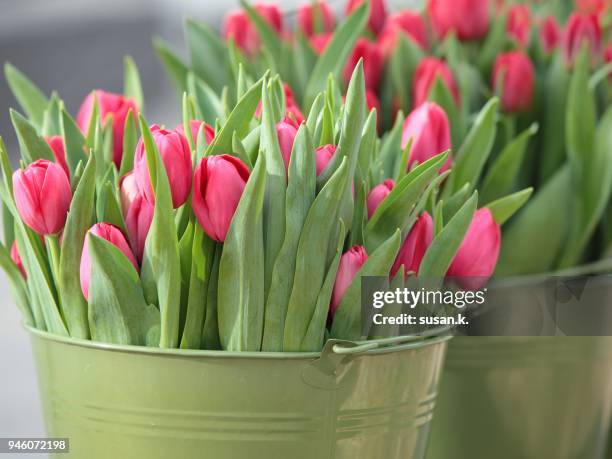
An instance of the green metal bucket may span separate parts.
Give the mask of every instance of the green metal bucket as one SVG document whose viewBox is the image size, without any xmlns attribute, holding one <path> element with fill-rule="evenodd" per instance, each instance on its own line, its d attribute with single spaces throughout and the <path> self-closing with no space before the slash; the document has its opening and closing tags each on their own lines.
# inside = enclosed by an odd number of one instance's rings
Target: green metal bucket
<svg viewBox="0 0 612 459">
<path fill-rule="evenodd" d="M 30 328 L 48 435 L 70 438 L 70 453 L 56 456 L 90 459 L 105 458 L 153 459 L 182 458 L 240 459 L 277 458 L 395 459 L 424 458 L 427 446 L 431 420 L 448 336 L 408 337 L 361 344 L 330 340 L 321 353 L 235 353 L 216 351 L 169 350 L 109 345 L 62 338 Z"/>
<path fill-rule="evenodd" d="M 507 459 L 531 458 L 546 459 L 587 459 L 603 457 L 610 423 L 610 410 L 612 398 L 612 337 L 456 337 L 449 346 L 427 458 L 432 459 Z"/>
</svg>

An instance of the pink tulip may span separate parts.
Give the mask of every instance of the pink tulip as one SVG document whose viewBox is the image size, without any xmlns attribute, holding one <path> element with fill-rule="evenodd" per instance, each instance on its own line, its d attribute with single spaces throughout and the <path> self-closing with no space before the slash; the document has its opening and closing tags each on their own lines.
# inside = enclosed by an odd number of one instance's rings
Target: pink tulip
<svg viewBox="0 0 612 459">
<path fill-rule="evenodd" d="M 93 111 L 94 100 L 97 100 L 99 110 L 100 118 L 104 124 L 112 118 L 113 148 L 113 161 L 117 167 L 120 167 L 123 154 L 123 142 L 126 119 L 130 108 L 135 116 L 138 111 L 135 101 L 122 95 L 111 93 L 101 90 L 95 90 L 86 97 L 81 106 L 76 119 L 77 124 L 83 133 L 87 133 Z"/>
<path fill-rule="evenodd" d="M 346 65 L 343 73 L 344 79 L 347 84 L 349 82 L 355 67 L 361 58 L 363 60 L 363 65 L 365 78 L 366 88 L 376 92 L 381 81 L 384 63 L 384 56 L 381 48 L 375 43 L 371 42 L 364 38 L 359 38 Z"/>
<path fill-rule="evenodd" d="M 528 46 L 530 37 L 531 27 L 531 14 L 529 8 L 525 5 L 517 4 L 509 8 L 508 13 L 506 29 L 508 35 L 516 41 L 520 46 L 524 48 Z"/>
<path fill-rule="evenodd" d="M 588 44 L 592 57 L 598 56 L 601 50 L 602 40 L 602 32 L 598 17 L 593 14 L 572 13 L 569 18 L 564 32 L 563 43 L 564 56 L 568 65 L 572 65 L 584 42 Z"/>
<path fill-rule="evenodd" d="M 539 35 L 540 33 L 540 40 L 544 53 L 548 55 L 555 49 L 556 49 L 560 42 L 562 33 L 559 24 L 554 16 L 550 15 L 545 18 L 540 25 Z"/>
<path fill-rule="evenodd" d="M 493 69 L 492 84 L 493 88 L 499 93 L 501 92 L 501 100 L 503 109 L 508 113 L 526 111 L 531 108 L 533 100 L 535 81 L 535 72 L 533 64 L 527 55 L 521 51 L 511 51 L 497 56 Z"/>
<path fill-rule="evenodd" d="M 326 145 L 320 146 L 315 150 L 316 160 L 316 175 L 319 176 L 327 166 L 336 152 L 337 148 L 335 145 L 328 144 Z"/>
<path fill-rule="evenodd" d="M 428 212 L 423 212 L 419 217 L 411 229 L 403 244 L 391 269 L 391 275 L 395 276 L 402 265 L 406 276 L 411 273 L 417 274 L 422 260 L 433 239 L 433 220 Z"/>
<path fill-rule="evenodd" d="M 288 169 L 292 150 L 295 138 L 297 134 L 297 130 L 295 124 L 285 119 L 276 125 L 276 130 L 281 153 L 283 160 L 285 164 L 285 168 Z"/>
<path fill-rule="evenodd" d="M 455 32 L 457 36 L 460 40 L 471 40 L 483 38 L 488 32 L 490 20 L 490 5 L 489 0 L 428 0 L 427 5 L 427 11 L 431 22 L 436 33 L 439 38 L 443 38 L 450 32 Z"/>
<path fill-rule="evenodd" d="M 361 246 L 354 246 L 347 252 L 342 255 L 339 264 L 331 299 L 329 317 L 333 318 L 339 304 L 346 290 L 350 285 L 356 275 L 368 258 L 365 247 Z"/>
<path fill-rule="evenodd" d="M 125 215 L 125 219 L 126 227 L 130 244 L 139 262 L 141 262 L 143 257 L 146 239 L 154 216 L 154 207 L 142 194 L 138 194 L 129 206 Z"/>
<path fill-rule="evenodd" d="M 433 57 L 426 57 L 420 61 L 415 71 L 413 82 L 413 101 L 414 107 L 417 107 L 427 100 L 430 92 L 435 82 L 438 77 L 446 85 L 458 106 L 460 102 L 459 90 L 456 82 L 450 69 L 444 61 Z"/>
<path fill-rule="evenodd" d="M 332 38 L 332 33 L 320 33 L 322 34 L 313 35 L 309 41 L 310 45 L 313 49 L 317 55 L 321 55 L 324 52 Z"/>
<path fill-rule="evenodd" d="M 184 135 L 177 131 L 169 131 L 153 124 L 150 129 L 154 141 L 158 149 L 167 174 L 172 196 L 173 208 L 178 208 L 186 202 L 189 196 L 192 184 L 192 175 L 193 171 L 191 154 L 188 142 Z M 151 184 L 144 143 L 141 138 L 137 144 L 134 161 L 134 171 L 139 189 L 151 203 L 155 202 L 154 192 Z"/>
<path fill-rule="evenodd" d="M 19 270 L 24 279 L 27 279 L 27 274 L 24 267 L 18 248 L 17 242 L 13 240 L 12 246 L 11 244 L 10 255 L 11 259 L 16 266 Z"/>
<path fill-rule="evenodd" d="M 395 185 L 395 181 L 391 179 L 386 179 L 380 184 L 373 188 L 368 195 L 366 201 L 367 210 L 369 220 L 373 216 L 375 212 L 378 207 L 382 202 L 391 192 Z"/>
<path fill-rule="evenodd" d="M 60 165 L 68 177 L 70 177 L 70 172 L 66 161 L 66 157 L 64 143 L 62 135 L 54 135 L 56 136 L 45 137 L 45 139 L 51 149 L 53 153 L 55 158 L 55 162 Z"/>
<path fill-rule="evenodd" d="M 302 4 L 298 9 L 297 18 L 297 22 L 300 29 L 306 37 L 311 37 L 316 34 L 321 33 L 329 33 L 334 31 L 336 20 L 333 12 L 326 0 L 315 0 L 317 1 Z"/>
<path fill-rule="evenodd" d="M 501 236 L 500 226 L 496 223 L 490 210 L 486 208 L 477 210 L 466 234 L 447 272 L 447 276 L 455 278 L 464 289 L 475 290 L 482 288 L 486 283 L 495 270 L 500 250 Z"/>
<path fill-rule="evenodd" d="M 417 12 L 405 10 L 390 15 L 387 20 L 383 29 L 379 37 L 379 42 L 384 54 L 388 59 L 393 53 L 398 41 L 398 34 L 402 33 L 424 50 L 428 48 L 427 28 L 423 17 Z"/>
<path fill-rule="evenodd" d="M 140 189 L 139 189 L 136 177 L 133 171 L 128 173 L 120 179 L 119 185 L 120 191 L 120 198 L 122 210 L 124 216 L 126 215 L 129 208 L 137 197 L 141 195 Z"/>
<path fill-rule="evenodd" d="M 82 291 L 85 299 L 88 299 L 92 265 L 89 250 L 89 241 L 90 233 L 109 242 L 118 248 L 127 258 L 137 271 L 140 269 L 126 239 L 120 229 L 108 223 L 97 223 L 90 228 L 85 237 L 80 264 L 80 282 Z"/>
<path fill-rule="evenodd" d="M 387 14 L 387 9 L 385 0 L 370 0 L 370 14 L 368 22 L 368 27 L 373 34 L 377 34 L 383 29 Z M 346 7 L 346 13 L 347 15 L 362 4 L 365 0 L 348 0 Z"/>
<path fill-rule="evenodd" d="M 209 237 L 216 241 L 221 242 L 225 241 L 226 236 L 250 174 L 246 165 L 238 158 L 228 155 L 203 157 L 195 172 L 192 206 L 197 220 Z"/>
<path fill-rule="evenodd" d="M 28 165 L 25 170 L 18 169 L 13 175 L 13 184 L 16 207 L 23 221 L 36 232 L 41 235 L 55 235 L 62 231 L 65 224 L 72 197 L 70 182 L 66 174 L 60 165 L 46 160 L 38 160 Z"/>
<path fill-rule="evenodd" d="M 207 146 L 214 140 L 215 136 L 215 131 L 213 127 L 200 120 L 190 120 L 189 122 L 192 138 L 194 144 L 197 142 L 199 130 L 203 125 L 204 138 Z M 185 136 L 184 125 L 181 123 L 174 129 L 182 135 Z"/>
<path fill-rule="evenodd" d="M 229 12 L 225 18 L 222 27 L 222 35 L 226 40 L 233 39 L 235 43 L 243 52 L 249 56 L 255 55 L 260 50 L 261 42 L 257 30 L 245 11 L 240 10 Z M 252 6 L 258 14 L 280 35 L 283 30 L 283 17 L 281 12 L 276 5 L 257 3 Z"/>
<path fill-rule="evenodd" d="M 600 15 L 604 13 L 610 6 L 609 1 L 605 0 L 575 0 L 576 6 L 579 12 L 584 13 L 590 13 Z"/>
<path fill-rule="evenodd" d="M 409 159 L 408 164 L 409 168 L 416 162 L 421 164 L 432 157 L 448 150 L 451 148 L 451 143 L 449 122 L 446 114 L 440 106 L 434 103 L 429 102 L 425 102 L 409 114 L 403 125 L 402 148 L 406 147 L 410 139 L 412 139 L 412 143 L 409 154 Z M 452 159 L 450 155 L 440 171 L 442 172 L 448 170 L 452 164 Z"/>
</svg>

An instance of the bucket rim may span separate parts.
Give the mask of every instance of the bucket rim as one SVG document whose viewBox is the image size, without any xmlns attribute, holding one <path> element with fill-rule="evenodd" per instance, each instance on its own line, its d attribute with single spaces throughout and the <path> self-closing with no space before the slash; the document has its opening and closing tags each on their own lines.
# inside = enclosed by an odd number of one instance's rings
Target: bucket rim
<svg viewBox="0 0 612 459">
<path fill-rule="evenodd" d="M 116 352 L 141 355 L 152 355 L 182 358 L 195 358 L 200 357 L 215 358 L 275 360 L 311 360 L 321 358 L 325 351 L 295 352 L 243 351 L 206 350 L 190 349 L 164 348 L 106 343 L 59 335 L 37 329 L 23 322 L 23 327 L 33 336 L 46 341 L 52 341 L 66 345 L 102 351 Z M 408 335 L 402 337 L 350 342 L 351 341 L 331 340 L 326 343 L 325 348 L 329 348 L 328 353 L 334 353 L 338 355 L 351 355 L 356 356 L 381 354 L 430 346 L 450 340 L 453 336 L 445 326 L 426 335 Z M 351 344 L 354 348 L 346 347 L 336 350 L 338 344 Z M 331 347 L 326 345 L 332 341 Z"/>
</svg>

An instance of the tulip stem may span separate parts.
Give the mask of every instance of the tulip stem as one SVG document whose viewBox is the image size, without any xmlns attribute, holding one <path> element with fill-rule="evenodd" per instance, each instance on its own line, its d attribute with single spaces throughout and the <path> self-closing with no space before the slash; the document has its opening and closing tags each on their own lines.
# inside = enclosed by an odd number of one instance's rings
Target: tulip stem
<svg viewBox="0 0 612 459">
<path fill-rule="evenodd" d="M 45 238 L 47 252 L 51 268 L 53 278 L 57 287 L 59 279 L 59 268 L 60 256 L 59 237 L 55 235 L 46 235 Z"/>
</svg>

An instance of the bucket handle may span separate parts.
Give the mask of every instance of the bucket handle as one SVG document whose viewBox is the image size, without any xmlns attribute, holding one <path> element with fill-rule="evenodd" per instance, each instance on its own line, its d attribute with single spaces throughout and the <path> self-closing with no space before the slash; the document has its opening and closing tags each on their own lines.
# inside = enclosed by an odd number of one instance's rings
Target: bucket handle
<svg viewBox="0 0 612 459">
<path fill-rule="evenodd" d="M 340 355 L 350 355 L 357 354 L 381 348 L 381 347 L 391 345 L 400 345 L 422 340 L 432 336 L 439 336 L 448 333 L 448 329 L 446 327 L 440 328 L 431 329 L 417 335 L 410 335 L 386 338 L 364 341 L 350 341 L 338 340 L 332 343 L 331 349 L 333 353 Z"/>
</svg>

